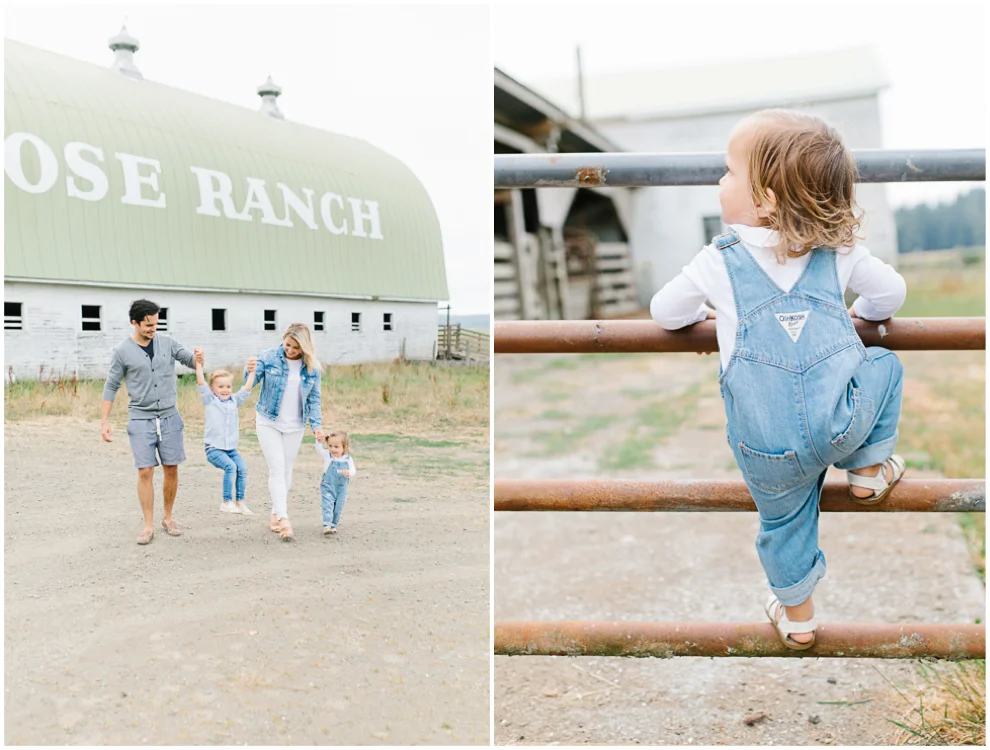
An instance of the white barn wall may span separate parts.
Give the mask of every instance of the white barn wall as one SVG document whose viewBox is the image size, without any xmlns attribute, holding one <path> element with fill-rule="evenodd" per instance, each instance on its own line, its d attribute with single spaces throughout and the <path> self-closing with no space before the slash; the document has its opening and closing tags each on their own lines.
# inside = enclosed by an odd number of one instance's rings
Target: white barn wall
<svg viewBox="0 0 990 750">
<path fill-rule="evenodd" d="M 646 307 L 652 295 L 681 270 L 701 248 L 704 242 L 703 216 L 721 214 L 717 186 L 651 188 L 634 191 L 634 206 L 630 245 L 639 284 L 639 301 Z M 597 121 L 594 126 L 625 150 L 644 152 L 724 152 L 732 129 L 748 112 L 731 112 L 633 121 Z M 809 104 L 798 109 L 822 116 L 839 129 L 850 148 L 880 148 L 882 144 L 878 102 L 875 95 Z M 896 229 L 884 184 L 857 185 L 857 200 L 867 217 L 861 232 L 863 243 L 872 253 L 888 262 L 896 262 Z"/>
<path fill-rule="evenodd" d="M 204 347 L 208 369 L 240 362 L 280 343 L 281 332 L 292 322 L 304 322 L 313 330 L 314 311 L 324 311 L 325 331 L 312 331 L 318 356 L 325 365 L 390 361 L 401 355 L 405 340 L 405 356 L 413 360 L 432 360 L 437 339 L 437 302 L 392 302 L 310 297 L 290 295 L 124 289 L 107 287 L 19 282 L 5 282 L 5 302 L 22 302 L 23 330 L 5 330 L 5 377 L 12 367 L 16 379 L 37 379 L 42 364 L 47 372 L 77 373 L 80 378 L 101 378 L 106 376 L 111 350 L 133 330 L 127 319 L 131 302 L 144 297 L 168 309 L 168 333 L 188 348 Z M 101 331 L 81 331 L 81 305 L 101 305 Z M 227 309 L 227 331 L 212 331 L 212 308 Z M 276 331 L 264 331 L 263 310 L 276 309 Z M 351 316 L 353 312 L 361 313 L 361 332 L 351 332 Z M 392 313 L 392 331 L 383 330 L 383 313 Z M 190 372 L 179 364 L 178 372 Z"/>
</svg>

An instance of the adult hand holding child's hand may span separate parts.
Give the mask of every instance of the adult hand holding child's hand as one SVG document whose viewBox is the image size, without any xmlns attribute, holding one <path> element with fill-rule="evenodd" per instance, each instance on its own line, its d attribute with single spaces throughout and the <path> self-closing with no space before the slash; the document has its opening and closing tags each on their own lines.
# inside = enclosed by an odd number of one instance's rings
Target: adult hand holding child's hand
<svg viewBox="0 0 990 750">
<path fill-rule="evenodd" d="M 198 347 L 194 349 L 194 361 L 204 365 L 205 362 L 205 354 L 203 349 Z"/>
<path fill-rule="evenodd" d="M 247 362 L 247 368 L 248 372 L 252 373 L 256 371 L 257 359 L 256 357 L 251 357 Z"/>
</svg>

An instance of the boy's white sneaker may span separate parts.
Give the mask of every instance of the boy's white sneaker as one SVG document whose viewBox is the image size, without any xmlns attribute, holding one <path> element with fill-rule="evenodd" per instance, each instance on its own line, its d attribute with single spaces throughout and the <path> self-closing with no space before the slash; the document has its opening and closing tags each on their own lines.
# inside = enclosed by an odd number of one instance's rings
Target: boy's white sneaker
<svg viewBox="0 0 990 750">
<path fill-rule="evenodd" d="M 227 513 L 240 514 L 242 511 L 236 507 L 236 504 L 232 501 L 230 502 L 222 502 L 220 508 L 221 512 Z"/>
<path fill-rule="evenodd" d="M 242 503 L 239 507 L 237 511 L 238 512 L 245 515 L 255 515 L 246 504 Z"/>
<path fill-rule="evenodd" d="M 336 530 L 334 529 L 329 526 L 325 526 L 323 530 L 323 535 L 328 536 L 336 533 Z"/>
</svg>

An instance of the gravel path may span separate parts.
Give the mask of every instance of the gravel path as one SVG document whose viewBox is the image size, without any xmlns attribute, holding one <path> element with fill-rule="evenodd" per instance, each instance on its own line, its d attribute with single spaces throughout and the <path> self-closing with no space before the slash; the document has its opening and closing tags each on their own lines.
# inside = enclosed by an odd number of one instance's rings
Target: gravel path
<svg viewBox="0 0 990 750">
<path fill-rule="evenodd" d="M 258 515 L 247 517 L 219 514 L 220 472 L 207 464 L 190 429 L 175 514 L 184 536 L 172 539 L 159 531 L 148 548 L 133 543 L 141 525 L 131 458 L 122 427 L 113 445 L 100 442 L 98 424 L 49 420 L 5 425 L 5 741 L 12 744 L 489 744 L 489 533 L 487 444 L 432 449 L 405 445 L 354 447 L 360 473 L 351 490 L 338 538 L 321 536 L 318 483 L 323 464 L 310 443 L 302 446 L 289 503 L 298 541 L 286 545 L 267 529 L 265 463 L 256 443 L 241 440 L 249 469 L 248 500 Z M 161 473 L 156 473 L 156 517 L 161 515 Z"/>
</svg>

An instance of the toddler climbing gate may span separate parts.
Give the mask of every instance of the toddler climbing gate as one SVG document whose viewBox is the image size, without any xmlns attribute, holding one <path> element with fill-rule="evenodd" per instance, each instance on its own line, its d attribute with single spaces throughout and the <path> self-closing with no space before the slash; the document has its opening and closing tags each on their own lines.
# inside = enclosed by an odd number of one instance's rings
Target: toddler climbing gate
<svg viewBox="0 0 990 750">
<path fill-rule="evenodd" d="M 985 658 L 985 625 L 979 624 L 820 623 L 813 648 L 803 651 L 790 650 L 779 642 L 770 623 L 549 621 L 496 621 L 494 651 L 500 655 L 775 657 L 935 658 L 955 660 Z M 651 482 L 608 480 L 495 480 L 495 511 L 750 512 L 757 510 L 743 481 L 685 480 Z M 640 187 L 685 185 L 716 185 L 725 170 L 721 154 L 601 154 L 495 155 L 495 189 L 563 187 Z M 667 331 L 646 320 L 587 321 L 496 321 L 494 333 L 494 353 L 717 352 L 715 321 L 705 321 L 678 331 Z M 862 506 L 848 499 L 845 482 L 825 482 L 820 507 L 822 512 L 985 512 L 985 479 L 903 479 L 884 503 Z M 952 181 L 985 181 L 985 149 L 915 151 L 893 150 L 853 151 L 861 182 Z M 864 345 L 903 351 L 985 350 L 985 318 L 897 318 L 880 323 L 853 320 Z"/>
</svg>

